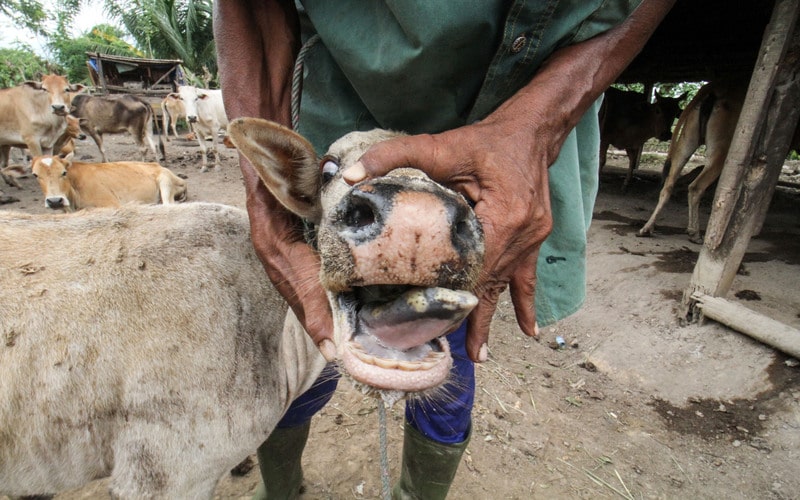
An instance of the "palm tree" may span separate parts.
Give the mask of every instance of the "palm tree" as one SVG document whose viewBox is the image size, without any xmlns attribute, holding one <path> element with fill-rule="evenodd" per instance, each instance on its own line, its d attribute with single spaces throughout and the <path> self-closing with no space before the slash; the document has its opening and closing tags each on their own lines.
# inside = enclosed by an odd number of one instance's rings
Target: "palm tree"
<svg viewBox="0 0 800 500">
<path fill-rule="evenodd" d="M 212 0 L 105 0 L 105 7 L 108 14 L 118 19 L 145 53 L 154 58 L 177 59 L 183 60 L 185 69 L 195 74 L 202 74 L 205 69 L 216 75 L 216 54 L 213 40 L 212 21 Z"/>
</svg>

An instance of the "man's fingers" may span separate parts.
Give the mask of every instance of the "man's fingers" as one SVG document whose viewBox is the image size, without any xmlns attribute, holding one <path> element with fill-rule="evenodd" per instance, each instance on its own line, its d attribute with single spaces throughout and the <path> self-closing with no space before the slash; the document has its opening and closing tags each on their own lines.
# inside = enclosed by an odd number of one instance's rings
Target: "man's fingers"
<svg viewBox="0 0 800 500">
<path fill-rule="evenodd" d="M 538 328 L 536 324 L 535 301 L 536 275 L 536 265 L 539 251 L 537 247 L 535 251 L 526 256 L 526 257 L 516 271 L 512 274 L 510 284 L 510 293 L 517 321 L 523 332 L 528 336 L 536 337 L 538 334 Z"/>
<path fill-rule="evenodd" d="M 381 176 L 396 168 L 409 167 L 417 168 L 423 171 L 434 180 L 446 185 L 452 184 L 453 180 L 461 178 L 467 175 L 463 168 L 463 163 L 460 159 L 464 152 L 455 152 L 450 150 L 441 135 L 431 135 L 423 134 L 394 138 L 371 146 L 356 163 L 343 172 L 344 180 L 352 185 L 367 178 L 372 178 Z"/>
<path fill-rule="evenodd" d="M 479 302 L 468 318 L 466 346 L 468 354 L 471 360 L 475 362 L 483 362 L 487 360 L 488 356 L 488 340 L 492 318 L 496 309 L 499 296 L 504 288 L 496 288 L 490 290 L 480 298 Z"/>
</svg>

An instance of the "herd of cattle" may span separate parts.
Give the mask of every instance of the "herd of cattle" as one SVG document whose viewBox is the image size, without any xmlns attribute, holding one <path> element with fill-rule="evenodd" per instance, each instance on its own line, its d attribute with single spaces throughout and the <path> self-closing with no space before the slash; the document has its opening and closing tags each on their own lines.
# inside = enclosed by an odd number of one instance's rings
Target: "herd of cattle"
<svg viewBox="0 0 800 500">
<path fill-rule="evenodd" d="M 170 132 L 177 137 L 176 122 L 185 119 L 202 150 L 200 171 L 208 171 L 207 140 L 214 158 L 213 168 L 219 168 L 218 138 L 228 125 L 220 91 L 184 86 L 164 98 L 161 104 L 163 133 L 154 138 L 155 114 L 149 103 L 133 95 L 88 96 L 83 85 L 70 83 L 62 76 L 46 75 L 39 81 L 28 81 L 19 86 L 0 90 L 0 174 L 8 186 L 20 187 L 15 177 L 32 172 L 38 179 L 48 207 L 69 210 L 108 205 L 116 206 L 133 201 L 148 203 L 169 203 L 186 200 L 186 183 L 157 163 L 166 159 L 164 140 L 170 142 Z M 610 145 L 627 152 L 629 166 L 622 188 L 627 188 L 639 164 L 644 143 L 651 138 L 671 142 L 662 176 L 664 181 L 656 208 L 639 232 L 641 236 L 652 235 L 658 215 L 669 199 L 685 164 L 699 147 L 705 144 L 708 163 L 703 171 L 689 186 L 689 218 L 687 229 L 690 240 L 700 242 L 698 207 L 703 193 L 719 176 L 730 144 L 746 90 L 746 83 L 717 82 L 704 85 L 682 112 L 679 103 L 685 96 L 673 98 L 658 95 L 651 104 L 644 94 L 608 88 L 599 114 L 601 141 L 599 155 L 602 172 Z M 103 144 L 103 134 L 129 133 L 140 148 L 141 162 L 109 162 Z M 74 150 L 74 141 L 87 135 L 95 141 L 102 159 L 102 169 L 64 158 Z M 33 159 L 29 166 L 9 165 L 10 150 L 14 147 L 28 149 Z M 129 190 L 110 189 L 108 182 L 135 186 Z M 792 144 L 793 149 L 800 147 L 799 127 Z M 144 163 L 149 149 L 156 162 Z M 678 121 L 673 134 L 673 123 L 677 117 Z M 52 169 L 51 164 L 64 166 Z"/>
<path fill-rule="evenodd" d="M 210 498 L 219 478 L 253 451 L 269 434 L 291 402 L 315 380 L 326 362 L 268 279 L 251 245 L 247 213 L 231 207 L 204 203 L 174 204 L 186 199 L 186 183 L 156 162 L 144 162 L 149 150 L 159 160 L 153 136 L 153 108 L 132 96 L 104 97 L 81 94 L 86 89 L 54 74 L 0 92 L 0 148 L 4 180 L 14 185 L 8 160 L 11 147 L 27 148 L 48 207 L 68 211 L 99 206 L 79 213 L 38 216 L 0 211 L 0 425 L 0 495 L 48 495 L 107 475 L 113 498 Z M 470 312 L 478 300 L 471 294 L 483 261 L 482 227 L 465 199 L 413 169 L 397 169 L 387 176 L 349 187 L 340 174 L 374 143 L 395 135 L 385 131 L 351 133 L 332 145 L 322 170 L 312 145 L 292 131 L 265 120 L 239 119 L 228 125 L 219 92 L 183 86 L 162 103 L 164 122 L 158 145 L 163 160 L 170 123 L 183 115 L 192 127 L 204 153 L 201 168 L 207 169 L 204 141 L 211 140 L 217 166 L 217 133 L 224 129 L 280 203 L 313 225 L 321 261 L 321 278 L 334 317 L 335 355 L 341 370 L 367 390 L 394 398 L 403 393 L 435 389 L 443 382 L 453 361 L 444 335 Z M 610 143 L 629 152 L 631 171 L 637 167 L 642 145 L 650 137 L 666 137 L 676 116 L 680 114 L 667 157 L 666 198 L 687 158 L 701 144 L 706 144 L 710 164 L 690 187 L 701 195 L 727 153 L 744 94 L 740 87 L 709 83 L 680 113 L 676 101 L 660 98 L 650 105 L 641 97 L 610 91 L 601 113 L 603 158 Z M 107 162 L 101 135 L 126 131 L 135 137 L 143 159 L 139 162 Z M 77 163 L 70 142 L 83 133 L 93 138 L 101 152 L 103 163 Z M 412 329 L 427 332 L 415 345 L 397 345 L 398 332 Z M 644 230 L 652 230 L 656 212 Z"/>
<path fill-rule="evenodd" d="M 186 200 L 186 183 L 157 162 L 166 160 L 166 151 L 162 137 L 169 139 L 167 132 L 154 137 L 155 111 L 149 103 L 134 95 L 88 95 L 83 84 L 70 84 L 65 77 L 58 75 L 45 75 L 38 81 L 28 81 L 18 86 L 0 90 L 0 174 L 7 185 L 21 189 L 16 177 L 30 173 L 36 177 L 44 193 L 46 207 L 69 211 L 92 207 L 119 206 L 129 202 L 152 203 L 171 203 Z M 214 167 L 218 167 L 217 133 L 226 129 L 227 123 L 220 91 L 202 89 L 192 86 L 180 86 L 177 92 L 169 94 L 162 102 L 164 130 L 170 128 L 176 136 L 175 122 L 183 117 L 190 125 L 203 153 L 201 169 L 207 171 L 206 140 L 210 139 L 215 160 Z M 141 161 L 112 161 L 104 149 L 103 134 L 129 133 L 140 149 Z M 94 140 L 102 159 L 101 163 L 85 163 L 74 161 L 75 139 L 84 139 L 87 135 Z M 9 165 L 11 148 L 28 149 L 32 159 L 29 166 Z M 148 151 L 152 153 L 153 161 L 147 162 Z"/>
</svg>

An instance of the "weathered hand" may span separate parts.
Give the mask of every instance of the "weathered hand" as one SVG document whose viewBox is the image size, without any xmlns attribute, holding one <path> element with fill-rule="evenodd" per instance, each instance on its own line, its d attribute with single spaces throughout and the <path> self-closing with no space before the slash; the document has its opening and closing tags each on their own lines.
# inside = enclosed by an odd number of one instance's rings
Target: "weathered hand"
<svg viewBox="0 0 800 500">
<path fill-rule="evenodd" d="M 466 349 L 473 361 L 484 361 L 487 356 L 486 348 L 491 320 L 500 294 L 509 285 L 518 323 L 525 334 L 535 336 L 537 332 L 533 305 L 536 279 L 536 261 L 541 243 L 550 232 L 552 224 L 549 195 L 547 168 L 553 157 L 553 148 L 538 134 L 535 124 L 525 119 L 510 120 L 488 120 L 435 135 L 419 135 L 400 138 L 373 146 L 358 163 L 344 174 L 348 182 L 357 182 L 366 177 L 381 176 L 393 168 L 412 166 L 423 170 L 433 179 L 460 192 L 475 203 L 475 211 L 483 226 L 485 237 L 484 269 L 476 291 L 480 302 L 470 316 Z"/>
<path fill-rule="evenodd" d="M 247 206 L 251 227 L 251 236 L 256 252 L 263 264 L 271 281 L 288 303 L 326 359 L 331 362 L 336 354 L 333 342 L 333 329 L 331 312 L 327 298 L 319 283 L 320 260 L 318 256 L 304 240 L 301 220 L 281 205 L 258 179 L 256 173 L 245 157 L 240 157 L 244 177 L 252 176 L 256 179 L 247 179 Z"/>
</svg>

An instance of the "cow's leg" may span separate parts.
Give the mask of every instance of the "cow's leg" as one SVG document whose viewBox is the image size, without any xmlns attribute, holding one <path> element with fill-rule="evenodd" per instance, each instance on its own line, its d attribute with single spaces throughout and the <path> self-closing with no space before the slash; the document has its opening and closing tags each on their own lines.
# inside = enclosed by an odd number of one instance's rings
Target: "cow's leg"
<svg viewBox="0 0 800 500">
<path fill-rule="evenodd" d="M 83 128 L 84 132 L 88 134 L 93 139 L 97 146 L 101 156 L 103 163 L 107 162 L 106 154 L 103 147 L 103 143 L 102 134 L 91 128 Z"/>
<path fill-rule="evenodd" d="M 168 142 L 171 140 L 169 136 L 170 124 L 170 115 L 166 108 L 162 106 L 162 129 L 165 136 L 166 141 Z M 174 134 L 174 120 L 172 121 L 173 129 Z"/>
<path fill-rule="evenodd" d="M 10 186 L 22 189 L 22 187 L 12 175 L 5 173 L 5 170 L 8 166 L 11 147 L 4 145 L 0 147 L 0 175 L 5 183 Z"/>
<path fill-rule="evenodd" d="M 214 169 L 218 169 L 220 166 L 220 161 L 218 147 L 218 129 L 215 129 L 212 135 L 212 150 L 214 157 Z"/>
<path fill-rule="evenodd" d="M 664 169 L 668 174 L 665 180 L 659 195 L 659 199 L 656 207 L 648 220 L 638 233 L 639 236 L 651 236 L 654 228 L 657 217 L 671 196 L 672 192 L 684 166 L 699 145 L 696 142 L 692 141 L 689 147 L 680 147 L 670 148 L 670 153 L 667 158 Z"/>
<path fill-rule="evenodd" d="M 194 130 L 197 141 L 198 139 L 199 146 L 201 150 L 202 156 L 201 172 L 208 172 L 207 149 L 205 142 L 205 138 L 204 134 L 199 128 L 195 127 Z"/>
<path fill-rule="evenodd" d="M 688 189 L 688 216 L 687 233 L 689 236 L 689 240 L 695 243 L 702 243 L 702 239 L 699 228 L 699 204 L 704 193 L 710 185 L 714 183 L 721 173 L 724 163 L 725 155 L 711 160 L 694 181 L 690 185 Z"/>
<path fill-rule="evenodd" d="M 626 151 L 629 161 L 629 167 L 622 187 L 623 191 L 626 190 L 632 179 L 633 173 L 638 167 L 641 155 L 642 147 L 638 148 L 627 148 Z"/>
</svg>

